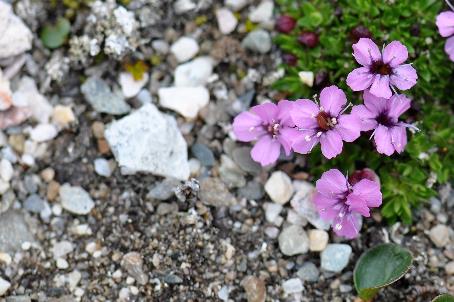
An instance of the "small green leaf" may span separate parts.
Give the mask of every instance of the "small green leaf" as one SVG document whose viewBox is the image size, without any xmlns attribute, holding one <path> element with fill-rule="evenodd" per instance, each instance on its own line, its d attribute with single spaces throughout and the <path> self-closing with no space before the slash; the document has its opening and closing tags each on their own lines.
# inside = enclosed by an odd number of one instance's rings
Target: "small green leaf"
<svg viewBox="0 0 454 302">
<path fill-rule="evenodd" d="M 440 295 L 433 299 L 432 302 L 454 302 L 454 297 L 448 294 L 443 294 L 441 295 Z"/>
<path fill-rule="evenodd" d="M 402 277 L 408 270 L 412 262 L 412 255 L 407 249 L 395 244 L 381 244 L 369 250 L 362 255 L 356 264 L 354 272 L 354 283 L 360 297 L 366 301 L 370 301 L 377 293 L 381 288 L 393 283 Z"/>
<path fill-rule="evenodd" d="M 40 37 L 43 43 L 47 48 L 54 49 L 60 47 L 66 40 L 71 28 L 70 23 L 67 19 L 63 18 L 59 18 L 55 24 L 48 24 L 44 26 L 40 33 Z"/>
</svg>

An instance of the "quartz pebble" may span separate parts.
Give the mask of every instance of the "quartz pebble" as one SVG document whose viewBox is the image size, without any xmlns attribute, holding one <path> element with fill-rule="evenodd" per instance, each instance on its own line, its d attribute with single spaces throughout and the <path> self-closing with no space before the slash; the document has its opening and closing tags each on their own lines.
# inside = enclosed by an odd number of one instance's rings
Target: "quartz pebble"
<svg viewBox="0 0 454 302">
<path fill-rule="evenodd" d="M 25 220 L 23 213 L 19 211 L 14 210 L 10 210 L 0 215 L 0 251 L 9 253 L 13 253 L 21 249 L 23 242 L 34 242 L 34 238 Z"/>
<path fill-rule="evenodd" d="M 189 119 L 195 119 L 199 111 L 209 103 L 210 96 L 208 90 L 202 86 L 197 87 L 176 87 L 160 88 L 158 92 L 160 104 L 165 108 L 171 109 L 179 113 L 185 117 Z"/>
<path fill-rule="evenodd" d="M 449 242 L 449 228 L 445 225 L 440 224 L 435 226 L 430 230 L 429 235 L 430 238 L 435 245 L 440 248 L 446 246 Z"/>
<path fill-rule="evenodd" d="M 121 87 L 123 95 L 126 98 L 130 98 L 136 96 L 148 81 L 149 77 L 148 73 L 144 73 L 141 79 L 138 80 L 134 79 L 132 75 L 128 72 L 122 72 L 119 76 L 119 83 Z"/>
<path fill-rule="evenodd" d="M 349 245 L 345 244 L 328 244 L 325 250 L 321 254 L 321 268 L 327 271 L 339 273 L 347 266 L 350 256 L 352 253 L 352 249 Z"/>
<path fill-rule="evenodd" d="M 2 179 L 6 182 L 8 182 L 12 179 L 14 172 L 11 162 L 4 158 L 2 158 L 0 162 L 0 175 Z"/>
<path fill-rule="evenodd" d="M 298 278 L 295 278 L 284 281 L 282 284 L 283 289 L 286 294 L 291 294 L 298 293 L 303 291 L 303 286 L 302 281 Z"/>
<path fill-rule="evenodd" d="M 265 210 L 265 216 L 267 221 L 271 223 L 274 223 L 279 215 L 283 208 L 283 206 L 279 204 L 273 203 L 265 203 L 263 206 Z"/>
<path fill-rule="evenodd" d="M 293 194 L 293 188 L 291 180 L 289 176 L 285 173 L 281 171 L 275 171 L 268 180 L 265 185 L 265 190 L 270 197 L 273 201 L 279 204 L 284 204 L 289 201 Z"/>
<path fill-rule="evenodd" d="M 143 271 L 143 262 L 142 257 L 139 253 L 135 252 L 131 252 L 124 255 L 121 262 L 121 266 L 127 271 L 129 275 L 135 279 L 139 284 L 143 285 L 147 283 L 148 281 L 148 277 Z"/>
<path fill-rule="evenodd" d="M 446 273 L 449 275 L 454 275 L 454 261 L 450 261 L 450 262 L 446 264 L 445 269 Z"/>
<path fill-rule="evenodd" d="M 58 133 L 57 129 L 56 128 L 53 124 L 40 124 L 31 130 L 30 135 L 31 139 L 36 142 L 42 142 L 50 140 L 54 138 L 55 138 Z"/>
<path fill-rule="evenodd" d="M 94 203 L 90 196 L 83 188 L 76 186 L 72 186 L 65 184 L 59 188 L 59 192 L 61 200 L 61 204 L 64 209 L 74 214 L 81 215 L 85 215 L 89 213 L 94 208 Z"/>
<path fill-rule="evenodd" d="M 310 251 L 312 251 L 319 252 L 324 250 L 328 244 L 329 236 L 327 232 L 323 230 L 310 230 L 308 233 L 310 245 L 309 246 Z"/>
<path fill-rule="evenodd" d="M 51 249 L 51 251 L 55 260 L 63 257 L 68 254 L 72 252 L 74 248 L 72 243 L 68 241 L 61 241 L 56 243 L 55 243 Z"/>
<path fill-rule="evenodd" d="M 0 28 L 2 29 L 2 33 L 0 37 L 0 59 L 4 59 L 18 55 L 30 49 L 31 49 L 33 36 L 29 29 L 13 12 L 11 5 L 5 2 L 0 1 Z"/>
<path fill-rule="evenodd" d="M 66 106 L 58 105 L 54 107 L 52 115 L 52 122 L 64 128 L 67 127 L 76 120 L 75 116 L 71 108 L 72 107 Z"/>
<path fill-rule="evenodd" d="M 110 177 L 112 173 L 112 169 L 110 164 L 109 161 L 103 158 L 98 158 L 94 160 L 94 165 L 96 173 L 101 176 Z"/>
<path fill-rule="evenodd" d="M 222 8 L 217 10 L 216 11 L 216 16 L 219 29 L 223 34 L 229 34 L 234 31 L 238 23 L 238 20 L 230 10 L 226 8 Z"/>
<path fill-rule="evenodd" d="M 195 87 L 204 86 L 208 81 L 213 71 L 214 62 L 212 58 L 205 56 L 199 57 L 189 62 L 179 65 L 175 70 L 175 78 L 174 82 L 175 86 L 180 87 Z"/>
<path fill-rule="evenodd" d="M 266 23 L 271 21 L 274 7 L 274 5 L 273 1 L 266 0 L 261 2 L 258 6 L 249 13 L 249 20 L 255 23 Z"/>
<path fill-rule="evenodd" d="M 220 180 L 216 178 L 207 178 L 200 181 L 200 191 L 199 196 L 201 201 L 206 204 L 214 207 L 229 206 L 235 205 L 237 202 L 235 198 L 229 191 L 225 184 Z"/>
<path fill-rule="evenodd" d="M 307 252 L 309 248 L 309 240 L 307 235 L 303 228 L 296 225 L 292 225 L 283 229 L 283 230 L 279 236 L 279 247 L 281 251 L 284 255 L 290 256 L 298 254 L 303 254 Z"/>
<path fill-rule="evenodd" d="M 174 42 L 170 48 L 170 50 L 175 56 L 179 62 L 183 62 L 187 61 L 192 58 L 197 54 L 199 50 L 199 46 L 197 42 L 194 38 L 188 37 L 181 37 L 175 42 Z"/>
</svg>

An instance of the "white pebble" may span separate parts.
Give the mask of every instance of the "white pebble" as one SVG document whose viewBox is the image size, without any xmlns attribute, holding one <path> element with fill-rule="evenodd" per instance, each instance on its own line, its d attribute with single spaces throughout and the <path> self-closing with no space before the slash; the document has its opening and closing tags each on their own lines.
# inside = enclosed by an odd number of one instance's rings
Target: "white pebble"
<svg viewBox="0 0 454 302">
<path fill-rule="evenodd" d="M 107 160 L 103 158 L 98 158 L 94 160 L 94 165 L 96 173 L 101 176 L 110 177 L 112 173 L 112 170 L 108 160 Z"/>
<path fill-rule="evenodd" d="M 221 8 L 216 11 L 216 16 L 220 32 L 224 34 L 229 34 L 234 31 L 238 23 L 238 20 L 230 10 L 226 8 Z"/>
<path fill-rule="evenodd" d="M 3 296 L 7 291 L 10 288 L 11 284 L 11 283 L 6 280 L 4 280 L 4 279 L 0 277 L 0 296 Z"/>
<path fill-rule="evenodd" d="M 285 293 L 288 294 L 298 293 L 303 291 L 303 286 L 302 281 L 298 278 L 292 278 L 294 279 L 290 279 L 283 282 L 282 286 L 284 290 Z"/>
<path fill-rule="evenodd" d="M 4 158 L 0 161 L 0 173 L 1 177 L 5 182 L 9 182 L 13 176 L 14 172 L 11 162 Z"/>
<path fill-rule="evenodd" d="M 51 124 L 40 124 L 33 128 L 30 132 L 30 136 L 33 141 L 38 142 L 42 142 L 50 140 L 54 138 L 55 138 L 58 133 L 58 132 L 55 126 Z"/>
<path fill-rule="evenodd" d="M 68 262 L 64 259 L 63 258 L 59 258 L 56 260 L 56 264 L 57 268 L 62 269 L 67 269 L 69 266 Z"/>
<path fill-rule="evenodd" d="M 199 46 L 197 42 L 194 38 L 188 37 L 182 37 L 177 40 L 177 41 L 173 43 L 170 49 L 173 54 L 174 54 L 178 61 L 179 62 L 184 62 L 192 58 L 197 54 L 199 50 Z"/>
</svg>

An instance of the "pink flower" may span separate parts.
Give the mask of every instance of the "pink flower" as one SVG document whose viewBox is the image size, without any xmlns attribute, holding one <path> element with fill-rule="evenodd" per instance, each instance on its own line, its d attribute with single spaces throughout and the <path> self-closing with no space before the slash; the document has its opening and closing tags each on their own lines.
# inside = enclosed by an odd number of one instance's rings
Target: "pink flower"
<svg viewBox="0 0 454 302">
<path fill-rule="evenodd" d="M 335 168 L 323 173 L 321 178 L 316 182 L 316 192 L 314 196 L 314 202 L 322 219 L 332 222 L 333 229 L 336 234 L 351 239 L 358 236 L 361 225 L 360 216 L 370 217 L 370 208 L 380 207 L 382 200 L 382 195 L 380 191 L 380 185 L 376 182 L 367 179 L 363 179 L 352 186 L 341 172 Z"/>
<path fill-rule="evenodd" d="M 398 121 L 399 116 L 409 109 L 411 101 L 405 95 L 394 95 L 389 99 L 379 98 L 366 90 L 363 95 L 364 105 L 360 105 L 352 107 L 352 114 L 358 117 L 361 121 L 361 131 L 367 131 L 374 130 L 373 135 L 377 151 L 382 154 L 391 155 L 395 152 L 400 153 L 403 151 L 407 143 L 406 128 L 414 126 Z"/>
<path fill-rule="evenodd" d="M 355 116 L 342 114 L 342 111 L 345 107 L 347 100 L 344 92 L 335 86 L 331 86 L 323 89 L 320 95 L 320 106 L 310 100 L 302 99 L 296 101 L 291 116 L 296 126 L 298 127 L 300 134 L 293 144 L 294 151 L 304 154 L 308 153 L 320 142 L 323 155 L 329 159 L 338 156 L 342 151 L 343 145 L 343 141 L 351 142 L 357 139 L 360 134 L 360 129 L 361 121 Z"/>
<path fill-rule="evenodd" d="M 281 153 L 281 145 L 288 156 L 291 152 L 292 140 L 299 134 L 289 115 L 293 103 L 286 100 L 282 100 L 276 105 L 272 103 L 266 103 L 252 107 L 249 112 L 243 112 L 234 118 L 233 129 L 235 135 L 240 141 L 247 142 L 257 140 L 257 142 L 251 151 L 251 156 L 253 160 L 258 162 L 263 166 L 274 163 L 278 158 Z"/>
<path fill-rule="evenodd" d="M 445 47 L 445 51 L 449 56 L 450 60 L 454 61 L 454 12 L 448 11 L 447 12 L 443 12 L 438 15 L 436 19 L 436 24 L 438 28 L 440 35 L 444 37 L 449 37 L 446 42 Z"/>
<path fill-rule="evenodd" d="M 393 41 L 385 47 L 382 54 L 374 42 L 368 38 L 362 38 L 355 44 L 353 44 L 353 55 L 358 63 L 363 66 L 353 70 L 347 77 L 347 83 L 350 88 L 355 91 L 361 91 L 370 88 L 370 92 L 378 97 L 389 98 L 393 95 L 390 87 L 396 87 L 401 90 L 408 90 L 416 84 L 417 78 L 416 70 L 409 64 L 402 64 L 408 59 L 408 52 L 406 47 L 398 41 Z"/>
</svg>

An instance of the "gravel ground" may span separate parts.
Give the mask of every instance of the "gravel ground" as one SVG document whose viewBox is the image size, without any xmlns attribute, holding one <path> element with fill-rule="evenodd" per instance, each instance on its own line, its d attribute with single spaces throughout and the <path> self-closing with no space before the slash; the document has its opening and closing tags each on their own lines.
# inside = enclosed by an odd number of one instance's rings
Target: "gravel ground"
<svg viewBox="0 0 454 302">
<path fill-rule="evenodd" d="M 265 100 L 277 100 L 281 97 L 269 85 L 283 73 L 278 68 L 281 53 L 271 44 L 270 36 L 274 36 L 272 8 L 257 1 L 201 1 L 193 7 L 190 1 L 131 1 L 126 10 L 111 1 L 80 8 L 72 21 L 70 40 L 57 50 L 46 50 L 38 37 L 39 27 L 62 12 L 63 7 L 25 0 L 14 2 L 13 12 L 25 22 L 21 39 L 10 38 L 16 50 L 12 54 L 0 49 L 0 66 L 11 88 L 13 106 L 1 112 L 0 119 L 13 121 L 0 134 L 0 192 L 0 295 L 7 301 L 357 301 L 352 279 L 355 260 L 366 250 L 381 242 L 394 242 L 410 248 L 414 256 L 413 266 L 402 279 L 379 294 L 376 301 L 429 301 L 439 293 L 454 292 L 454 243 L 453 222 L 454 191 L 449 185 L 439 188 L 439 195 L 417 210 L 414 226 L 386 225 L 377 211 L 364 222 L 361 236 L 351 242 L 338 238 L 314 215 L 310 199 L 314 179 L 304 171 L 305 157 L 284 158 L 275 166 L 262 169 L 249 157 L 250 146 L 235 141 L 231 131 L 231 122 L 235 114 Z M 153 65 L 141 81 L 126 74 L 122 62 L 142 60 Z M 337 271 L 328 271 L 322 256 L 344 257 L 348 264 L 334 263 Z M 256 21 L 252 33 L 246 18 Z M 92 45 L 84 48 L 83 40 L 92 41 Z M 113 39 L 121 35 L 127 38 L 123 42 Z M 28 116 L 23 120 L 19 119 L 18 111 Z M 103 17 L 102 9 L 112 12 Z M 28 106 L 17 105 L 22 99 Z"/>
</svg>

